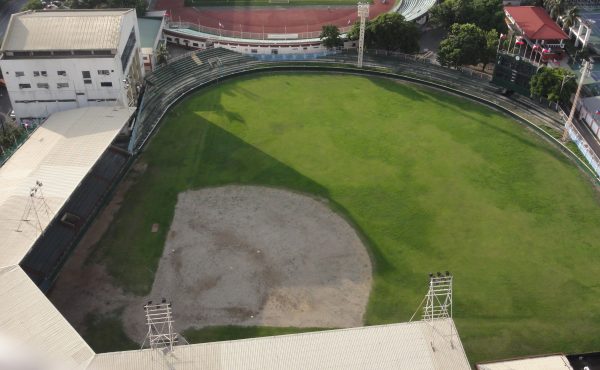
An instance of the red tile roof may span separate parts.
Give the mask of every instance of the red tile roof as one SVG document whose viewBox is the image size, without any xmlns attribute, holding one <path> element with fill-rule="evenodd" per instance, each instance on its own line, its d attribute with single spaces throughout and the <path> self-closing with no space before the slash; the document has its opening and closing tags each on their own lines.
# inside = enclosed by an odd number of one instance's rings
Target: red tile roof
<svg viewBox="0 0 600 370">
<path fill-rule="evenodd" d="M 542 7 L 526 6 L 506 6 L 504 9 L 506 14 L 510 15 L 519 28 L 523 31 L 526 37 L 530 39 L 541 40 L 563 40 L 568 39 L 568 35 L 554 22 Z"/>
</svg>

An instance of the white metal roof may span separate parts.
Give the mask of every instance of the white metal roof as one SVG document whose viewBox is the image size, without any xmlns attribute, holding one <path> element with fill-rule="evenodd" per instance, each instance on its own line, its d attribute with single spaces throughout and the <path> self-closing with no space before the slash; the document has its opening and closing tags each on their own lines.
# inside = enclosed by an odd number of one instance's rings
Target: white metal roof
<svg viewBox="0 0 600 370">
<path fill-rule="evenodd" d="M 2 46 L 2 51 L 78 50 L 117 49 L 120 39 L 122 19 L 125 14 L 134 10 L 70 10 L 48 11 L 33 11 L 12 14 Z"/>
<path fill-rule="evenodd" d="M 0 331 L 3 341 L 0 347 L 3 351 L 0 361 L 11 368 L 14 363 L 7 363 L 6 342 L 10 342 L 18 351 L 13 350 L 8 355 L 15 357 L 14 352 L 21 352 L 20 359 L 36 363 L 36 367 L 15 366 L 14 369 L 36 368 L 55 369 L 82 369 L 86 367 L 94 356 L 94 352 L 62 316 L 38 288 L 18 266 L 0 268 L 0 296 L 2 300 L 0 307 Z M 52 367 L 57 365 L 61 367 Z"/>
<path fill-rule="evenodd" d="M 456 330 L 453 323 L 451 319 L 436 322 L 436 331 L 426 322 L 416 322 L 288 335 L 182 346 L 176 348 L 173 354 L 165 354 L 159 351 L 143 350 L 97 354 L 87 369 L 94 370 L 105 370 L 126 369 L 130 370 L 189 369 L 217 370 L 226 369 L 284 369 L 288 370 L 299 369 L 400 369 L 423 370 L 469 370 L 470 366 L 457 335 L 454 341 L 454 348 L 438 333 Z M 435 347 L 434 352 L 430 344 L 432 339 Z"/>
<path fill-rule="evenodd" d="M 547 355 L 549 356 L 544 356 L 510 360 L 481 364 L 476 365 L 478 370 L 573 370 L 567 358 L 562 355 Z"/>
<path fill-rule="evenodd" d="M 42 182 L 42 191 L 49 210 L 45 212 L 46 208 L 38 203 L 40 225 L 44 229 L 70 196 L 75 189 L 113 140 L 132 114 L 134 108 L 114 107 L 88 107 L 55 113 L 48 118 L 0 169 L 0 267 L 17 265 L 28 252 L 40 234 L 40 229 L 35 220 L 21 224 L 21 231 L 16 231 L 30 198 L 28 193 L 38 180 Z"/>
</svg>

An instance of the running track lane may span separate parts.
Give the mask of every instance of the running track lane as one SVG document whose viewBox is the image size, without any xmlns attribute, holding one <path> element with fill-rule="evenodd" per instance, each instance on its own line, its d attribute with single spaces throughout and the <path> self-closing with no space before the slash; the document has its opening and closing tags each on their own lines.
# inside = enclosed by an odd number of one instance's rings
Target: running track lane
<svg viewBox="0 0 600 370">
<path fill-rule="evenodd" d="M 290 7 L 286 8 L 279 6 L 273 8 L 241 7 L 205 7 L 199 8 L 185 7 L 182 0 L 157 0 L 154 10 L 167 10 L 170 14 L 172 21 L 188 22 L 208 27 L 219 28 L 219 22 L 224 30 L 249 32 L 282 33 L 295 33 L 319 31 L 324 24 L 332 24 L 343 27 L 355 22 L 358 18 L 356 6 L 340 6 Z M 382 13 L 388 12 L 393 6 L 393 0 L 387 0 L 387 4 L 382 4 L 381 0 L 375 0 L 370 9 L 370 20 Z"/>
</svg>

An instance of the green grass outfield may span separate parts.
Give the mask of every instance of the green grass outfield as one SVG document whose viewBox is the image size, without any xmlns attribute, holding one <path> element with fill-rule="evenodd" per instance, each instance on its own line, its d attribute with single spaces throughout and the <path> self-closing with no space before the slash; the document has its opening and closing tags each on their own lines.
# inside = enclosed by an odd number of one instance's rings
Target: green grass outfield
<svg viewBox="0 0 600 370">
<path fill-rule="evenodd" d="M 518 123 L 476 103 L 436 91 L 386 80 L 352 76 L 302 73 L 266 75 L 233 80 L 194 95 L 172 109 L 141 158 L 149 167 L 127 194 L 122 207 L 99 247 L 98 258 L 104 260 L 111 274 L 126 289 L 142 295 L 149 292 L 179 191 L 235 183 L 282 187 L 330 198 L 334 208 L 353 222 L 366 241 L 374 261 L 374 282 L 365 318 L 366 325 L 408 321 L 427 291 L 427 272 L 451 270 L 455 275 L 454 312 L 459 331 L 471 362 L 538 353 L 590 351 L 600 349 L 600 283 L 600 197 L 590 180 L 556 149 Z M 153 222 L 161 225 L 159 233 L 150 233 Z"/>
</svg>

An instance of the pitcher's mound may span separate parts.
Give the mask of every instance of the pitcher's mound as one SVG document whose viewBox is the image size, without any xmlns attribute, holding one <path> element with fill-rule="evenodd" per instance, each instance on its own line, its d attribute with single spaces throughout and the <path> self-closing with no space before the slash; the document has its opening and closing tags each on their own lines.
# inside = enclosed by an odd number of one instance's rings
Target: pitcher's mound
<svg viewBox="0 0 600 370">
<path fill-rule="evenodd" d="M 371 262 L 365 247 L 351 226 L 323 202 L 310 197 L 289 191 L 255 186 L 227 186 L 179 193 L 174 217 L 149 299 L 167 298 L 173 302 L 174 312 L 178 328 L 197 327 L 212 325 L 247 325 L 313 327 L 349 327 L 361 325 L 371 285 Z M 137 306 L 134 315 L 141 316 Z"/>
</svg>

